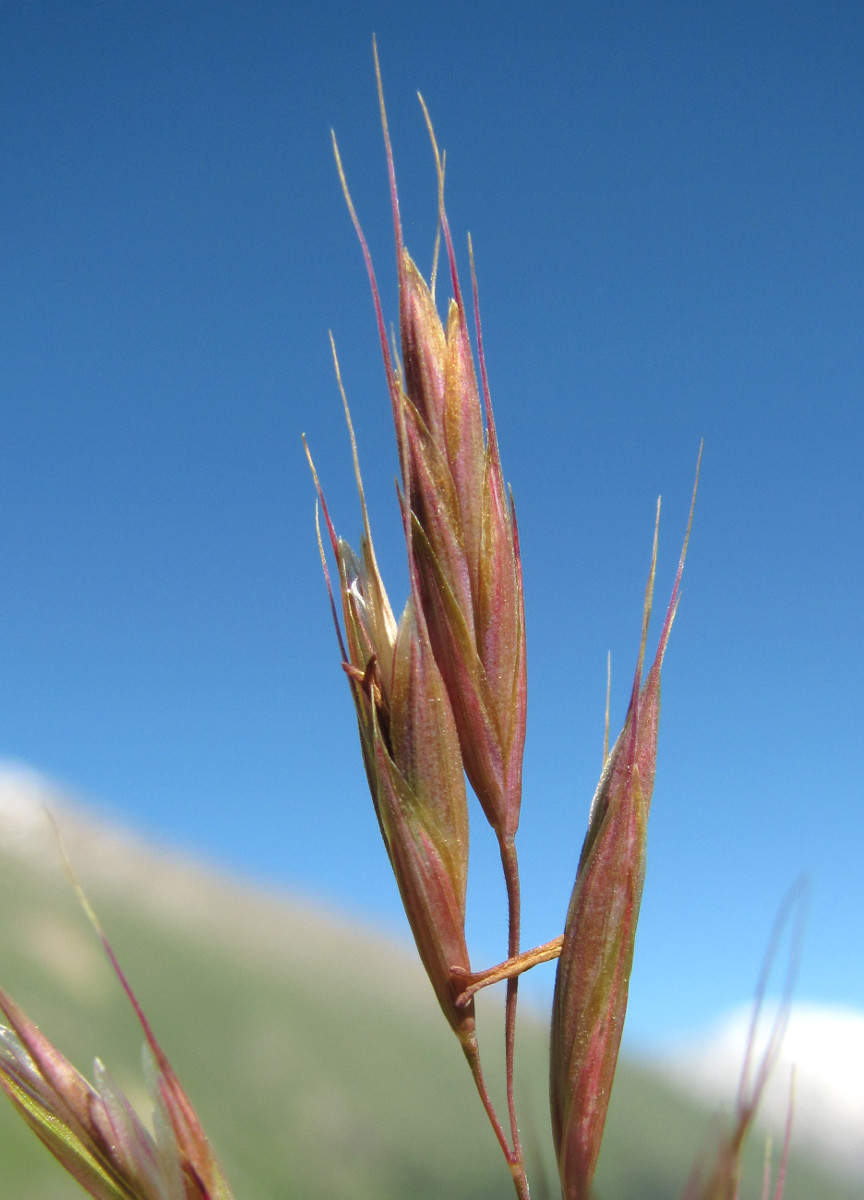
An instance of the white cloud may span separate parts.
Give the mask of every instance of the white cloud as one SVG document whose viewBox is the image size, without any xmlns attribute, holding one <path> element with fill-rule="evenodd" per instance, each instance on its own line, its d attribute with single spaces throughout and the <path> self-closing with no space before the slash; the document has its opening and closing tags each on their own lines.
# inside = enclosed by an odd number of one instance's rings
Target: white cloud
<svg viewBox="0 0 864 1200">
<path fill-rule="evenodd" d="M 840 1170 L 864 1176 L 864 1012 L 848 1008 L 801 1003 L 792 1008 L 783 1044 L 760 1108 L 761 1123 L 782 1139 L 789 1102 L 791 1072 L 795 1066 L 795 1095 L 793 1143 Z M 713 1104 L 733 1105 L 740 1078 L 753 1007 L 743 1006 L 729 1014 L 707 1032 L 667 1047 L 662 1056 L 662 1069 L 689 1092 Z M 764 1044 L 775 1012 L 768 1011 L 760 1022 L 760 1045 Z"/>
</svg>

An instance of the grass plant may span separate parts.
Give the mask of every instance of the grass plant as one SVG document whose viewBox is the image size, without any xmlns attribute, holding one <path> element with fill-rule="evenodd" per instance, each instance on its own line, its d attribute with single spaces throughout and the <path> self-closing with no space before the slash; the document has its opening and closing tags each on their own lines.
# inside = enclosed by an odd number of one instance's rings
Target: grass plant
<svg viewBox="0 0 864 1200">
<path fill-rule="evenodd" d="M 378 568 L 350 414 L 334 349 L 336 373 L 347 419 L 362 522 L 359 551 L 337 534 L 311 459 L 321 516 L 318 538 L 342 664 L 356 714 L 361 752 L 374 810 L 418 952 L 438 1005 L 457 1041 L 518 1199 L 529 1198 L 529 1164 L 520 1124 L 516 1046 L 519 976 L 540 962 L 558 958 L 548 1052 L 548 1088 L 556 1169 L 563 1200 L 590 1200 L 598 1167 L 624 1024 L 646 862 L 646 833 L 654 784 L 662 665 L 676 611 L 693 509 L 654 656 L 647 653 L 657 554 L 658 508 L 629 706 L 619 734 L 606 748 L 568 908 L 549 943 L 525 950 L 520 939 L 520 880 L 516 839 L 520 820 L 527 703 L 526 637 L 520 548 L 514 501 L 505 484 L 484 357 L 476 277 L 469 239 L 471 293 L 464 294 L 444 201 L 444 161 L 423 105 L 436 168 L 441 256 L 452 294 L 442 318 L 436 299 L 437 266 L 426 281 L 405 246 L 377 52 L 375 61 L 393 216 L 399 294 L 398 345 L 391 345 L 372 261 L 334 139 L 337 168 L 368 271 L 400 465 L 399 518 L 404 534 L 410 595 L 397 619 Z M 194 1110 L 91 911 L 96 934 L 143 1030 L 154 1119 L 147 1125 L 97 1058 L 93 1083 L 87 1082 L 4 991 L 0 999 L 6 1025 L 0 1045 L 0 1084 L 19 1113 L 68 1172 L 96 1200 L 232 1200 L 232 1191 Z M 468 784 L 479 802 L 481 833 L 497 844 L 508 903 L 501 913 L 503 962 L 480 967 L 471 958 L 465 932 L 469 828 Z M 774 1053 L 773 1044 L 742 1090 L 733 1123 L 685 1187 L 685 1200 L 734 1200 L 738 1193 L 742 1149 Z M 495 1101 L 487 1080 L 477 1019 L 477 993 L 504 982 L 502 1100 Z M 780 1199 L 786 1153 L 778 1184 L 766 1183 L 762 1194 Z M 337 1093 L 321 1101 L 338 1125 Z M 341 1036 L 334 1025 L 329 1049 L 335 1052 Z M 407 1076 L 403 1088 L 423 1087 Z"/>
</svg>

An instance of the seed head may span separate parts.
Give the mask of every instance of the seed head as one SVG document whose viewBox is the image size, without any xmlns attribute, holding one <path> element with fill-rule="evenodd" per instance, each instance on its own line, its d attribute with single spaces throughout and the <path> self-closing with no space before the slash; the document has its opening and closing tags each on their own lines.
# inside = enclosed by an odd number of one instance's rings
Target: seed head
<svg viewBox="0 0 864 1200">
<path fill-rule="evenodd" d="M 351 423 L 346 405 L 364 526 L 360 556 L 336 534 L 310 456 L 310 462 L 337 566 L 344 633 L 343 639 L 323 548 L 322 559 L 345 668 L 356 713 L 367 780 L 383 838 L 418 951 L 443 1010 L 455 1032 L 463 1039 L 473 1035 L 474 1006 L 457 1007 L 452 972 L 470 969 L 464 929 L 468 857 L 468 813 L 459 743 L 448 696 L 431 648 L 425 622 L 412 594 L 397 626 L 375 558 Z"/>
<path fill-rule="evenodd" d="M 41 1141 L 94 1200 L 232 1200 L 232 1194 L 195 1113 L 111 954 L 111 959 L 143 1025 L 147 1042 L 145 1062 L 154 1109 L 153 1132 L 149 1131 L 99 1060 L 95 1061 L 93 1087 L 46 1038 L 9 996 L 0 990 L 0 1008 L 7 1025 L 0 1028 L 0 1087 Z"/>
<path fill-rule="evenodd" d="M 550 1097 L 553 1134 L 564 1200 L 588 1200 L 604 1128 L 626 1011 L 635 939 L 645 873 L 647 824 L 655 775 L 660 694 L 660 670 L 675 613 L 686 548 L 686 539 L 656 656 L 644 684 L 642 674 L 656 563 L 657 527 L 646 594 L 639 657 L 625 724 L 605 764 L 592 805 L 587 832 L 570 901 L 556 977 L 550 1043 Z"/>
<path fill-rule="evenodd" d="M 350 197 L 335 142 L 337 163 L 350 212 L 364 252 L 374 298 L 400 457 L 405 528 L 418 608 L 422 611 L 432 649 L 450 698 L 466 772 L 487 817 L 499 837 L 512 838 L 518 827 L 526 708 L 525 628 L 521 565 L 514 509 L 503 480 L 483 354 L 475 289 L 474 308 L 483 396 L 482 402 L 443 195 L 444 167 L 429 123 L 438 176 L 439 210 L 453 289 L 445 326 L 437 311 L 433 292 L 404 248 L 393 162 L 379 73 L 379 94 L 390 178 L 399 278 L 401 367 L 391 355 L 369 251 Z"/>
</svg>

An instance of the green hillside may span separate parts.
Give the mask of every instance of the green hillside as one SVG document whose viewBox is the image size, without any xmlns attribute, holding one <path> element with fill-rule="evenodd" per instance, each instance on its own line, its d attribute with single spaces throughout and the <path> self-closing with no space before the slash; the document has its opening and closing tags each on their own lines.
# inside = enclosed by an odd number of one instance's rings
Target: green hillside
<svg viewBox="0 0 864 1200">
<path fill-rule="evenodd" d="M 149 1017 L 219 1152 L 238 1200 L 487 1200 L 510 1195 L 510 1184 L 454 1042 L 412 958 L 370 933 L 298 904 L 256 894 L 102 833 L 99 827 L 72 818 L 62 821 L 70 853 Z M 139 1032 L 93 938 L 49 841 L 31 832 L 0 848 L 0 982 L 87 1075 L 98 1053 L 134 1101 L 143 1098 Z M 646 1071 L 625 1064 L 618 1075 L 597 1187 L 600 1200 L 669 1200 L 678 1195 L 707 1129 L 706 1116 Z M 23 1200 L 77 1200 L 81 1195 L 5 1102 L 0 1107 L 0 1196 Z M 528 1022 L 520 1039 L 524 1130 L 537 1200 L 556 1194 L 548 1143 L 544 1033 Z M 795 1161 L 786 1200 L 849 1200 L 854 1193 Z M 759 1196 L 762 1148 L 754 1144 L 745 1196 Z M 499 1022 L 487 1010 L 491 1041 L 497 1042 Z"/>
</svg>

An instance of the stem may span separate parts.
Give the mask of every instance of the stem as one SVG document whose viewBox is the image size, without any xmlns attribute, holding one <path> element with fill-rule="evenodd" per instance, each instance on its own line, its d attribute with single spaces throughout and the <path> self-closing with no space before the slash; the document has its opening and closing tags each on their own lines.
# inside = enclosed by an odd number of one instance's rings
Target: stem
<svg viewBox="0 0 864 1200">
<path fill-rule="evenodd" d="M 454 968 L 452 974 L 454 982 L 463 989 L 456 996 L 456 1004 L 460 1007 L 466 1006 L 477 992 L 486 987 L 521 974 L 544 962 L 551 961 L 560 956 L 563 943 L 563 934 L 531 950 L 522 952 L 492 967 L 480 972 L 465 972 Z"/>
<path fill-rule="evenodd" d="M 505 1053 L 507 1102 L 513 1151 L 512 1172 L 518 1166 L 524 1181 L 524 1167 L 515 1108 L 514 1079 L 515 1034 L 518 986 L 518 974 L 508 976 L 505 1011 Z M 502 864 L 507 891 L 509 920 L 508 957 L 513 958 L 519 955 L 521 902 L 517 855 L 513 835 L 506 835 L 499 840 Z M 521 1194 L 514 1172 L 517 1193 Z M 527 1179 L 524 1190 L 527 1196 Z"/>
<path fill-rule="evenodd" d="M 465 1038 L 460 1038 L 462 1048 L 482 1103 L 494 1132 L 509 1165 L 512 1156 L 505 1134 L 497 1115 L 487 1089 L 480 1060 L 479 1051 L 476 1036 L 473 1032 Z"/>
<path fill-rule="evenodd" d="M 473 1032 L 465 1038 L 460 1038 L 462 1048 L 482 1103 L 509 1168 L 519 1200 L 530 1200 L 528 1185 L 522 1160 L 509 1147 L 506 1136 L 493 1105 L 487 1089 L 481 1065 L 476 1036 Z"/>
</svg>

